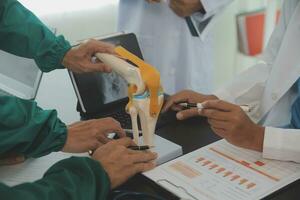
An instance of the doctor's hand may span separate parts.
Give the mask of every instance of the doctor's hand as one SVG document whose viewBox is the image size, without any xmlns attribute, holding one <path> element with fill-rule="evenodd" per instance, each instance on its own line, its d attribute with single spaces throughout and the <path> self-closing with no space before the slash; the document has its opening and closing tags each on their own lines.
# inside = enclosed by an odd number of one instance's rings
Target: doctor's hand
<svg viewBox="0 0 300 200">
<path fill-rule="evenodd" d="M 104 118 L 102 119 L 98 119 L 78 122 L 68 126 L 68 130 L 67 139 L 65 145 L 61 151 L 72 153 L 80 153 L 87 152 L 90 150 L 94 150 L 112 140 L 107 137 L 109 133 L 116 133 L 121 138 L 126 136 L 125 132 L 122 128 L 119 122 L 118 122 L 112 118 Z"/>
<path fill-rule="evenodd" d="M 66 54 L 63 59 L 63 60 L 62 64 L 67 68 L 74 72 L 78 73 L 89 72 L 104 72 L 108 73 L 112 71 L 111 68 L 97 60 L 96 58 L 94 61 L 96 62 L 93 62 L 93 57 L 97 52 L 102 53 L 115 54 L 113 45 L 92 39 L 90 40 L 70 49 Z"/>
<path fill-rule="evenodd" d="M 263 149 L 264 133 L 265 128 L 258 125 L 253 122 L 239 106 L 235 105 L 219 100 L 213 100 L 202 103 L 204 108 L 199 113 L 200 116 L 208 117 L 208 122 L 215 133 L 229 142 L 234 145 L 245 148 L 257 151 L 262 152 Z"/>
<path fill-rule="evenodd" d="M 184 108 L 176 104 L 183 102 L 194 103 L 201 103 L 205 101 L 211 100 L 218 99 L 216 96 L 212 95 L 206 95 L 195 92 L 191 90 L 184 90 L 180 92 L 179 92 L 176 94 L 169 97 L 165 103 L 162 109 L 162 112 L 165 112 L 171 109 L 175 111 L 182 111 L 185 115 L 186 118 L 189 118 L 194 116 L 198 116 L 198 114 L 197 109 L 182 110 Z"/>
<path fill-rule="evenodd" d="M 170 0 L 170 4 L 169 5 L 172 10 L 179 16 L 182 17 L 186 17 L 192 15 L 193 13 L 201 11 L 201 12 L 205 12 L 202 5 L 201 0 Z"/>
<path fill-rule="evenodd" d="M 131 177 L 138 173 L 150 170 L 154 168 L 155 166 L 154 160 L 157 158 L 157 154 L 149 151 L 137 151 L 131 150 L 126 147 L 134 145 L 136 144 L 129 138 L 123 138 L 121 139 L 112 141 L 102 146 L 95 151 L 92 158 L 100 162 L 103 167 L 107 173 L 110 179 L 111 184 L 111 188 L 115 188 L 123 183 Z"/>
</svg>

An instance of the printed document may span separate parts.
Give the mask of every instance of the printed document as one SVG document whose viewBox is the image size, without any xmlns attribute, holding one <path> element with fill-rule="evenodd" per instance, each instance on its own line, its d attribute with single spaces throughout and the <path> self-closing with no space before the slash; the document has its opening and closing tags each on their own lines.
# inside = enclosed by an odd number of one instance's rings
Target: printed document
<svg viewBox="0 0 300 200">
<path fill-rule="evenodd" d="M 183 199 L 194 200 L 239 200 L 260 199 L 293 182 L 300 178 L 300 164 L 292 162 L 285 162 L 263 159 L 261 153 L 236 147 L 223 140 L 219 141 L 211 144 L 160 166 L 151 171 L 144 173 L 144 175 L 151 179 L 161 186 L 165 188 Z"/>
</svg>

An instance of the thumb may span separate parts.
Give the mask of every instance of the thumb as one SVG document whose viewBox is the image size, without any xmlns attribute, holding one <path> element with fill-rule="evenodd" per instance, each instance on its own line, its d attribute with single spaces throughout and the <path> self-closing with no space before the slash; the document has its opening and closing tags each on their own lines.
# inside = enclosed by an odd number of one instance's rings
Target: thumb
<svg viewBox="0 0 300 200">
<path fill-rule="evenodd" d="M 176 114 L 176 116 L 178 120 L 183 120 L 196 116 L 200 115 L 199 114 L 198 109 L 196 108 L 191 108 L 193 109 L 189 109 L 181 111 Z"/>
<path fill-rule="evenodd" d="M 112 72 L 112 69 L 108 66 L 102 63 L 89 63 L 84 66 L 88 69 L 87 70 L 86 72 L 99 72 L 108 73 Z"/>
</svg>

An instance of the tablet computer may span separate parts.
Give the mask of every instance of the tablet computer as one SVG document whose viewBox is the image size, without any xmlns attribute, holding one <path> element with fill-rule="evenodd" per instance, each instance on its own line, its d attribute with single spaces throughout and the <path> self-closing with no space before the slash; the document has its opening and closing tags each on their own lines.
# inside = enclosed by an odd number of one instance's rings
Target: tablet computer
<svg viewBox="0 0 300 200">
<path fill-rule="evenodd" d="M 70 76 L 77 96 L 79 105 L 77 110 L 83 115 L 90 115 L 101 112 L 111 103 L 117 102 L 127 97 L 127 91 L 128 85 L 126 81 L 115 72 L 109 73 L 74 73 L 69 71 Z M 122 33 L 119 33 L 97 38 L 95 39 L 110 43 L 116 45 L 116 46 L 121 45 L 134 54 L 143 59 L 141 51 L 135 34 L 131 33 L 127 34 Z"/>
</svg>

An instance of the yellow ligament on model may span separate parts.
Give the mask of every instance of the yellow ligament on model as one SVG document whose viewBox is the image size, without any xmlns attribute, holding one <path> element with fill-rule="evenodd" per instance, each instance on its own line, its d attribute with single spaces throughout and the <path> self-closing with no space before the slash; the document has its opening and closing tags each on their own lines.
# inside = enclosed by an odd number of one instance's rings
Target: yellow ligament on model
<svg viewBox="0 0 300 200">
<path fill-rule="evenodd" d="M 136 65 L 140 70 L 140 72 L 146 88 L 145 89 L 149 91 L 150 95 L 150 113 L 153 117 L 158 115 L 161 109 L 162 105 L 158 105 L 158 96 L 162 89 L 160 82 L 160 74 L 156 68 L 145 62 L 141 59 L 135 55 L 131 53 L 124 48 L 120 46 L 119 46 L 115 48 L 115 52 L 120 56 L 125 59 L 130 61 Z M 128 89 L 129 102 L 127 106 L 128 107 L 130 107 L 133 96 L 133 95 L 136 91 L 136 87 L 131 85 L 130 85 Z"/>
</svg>

